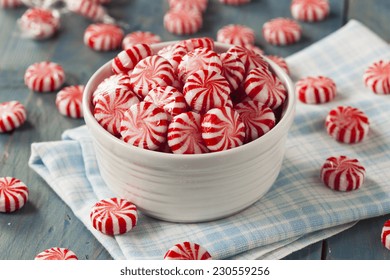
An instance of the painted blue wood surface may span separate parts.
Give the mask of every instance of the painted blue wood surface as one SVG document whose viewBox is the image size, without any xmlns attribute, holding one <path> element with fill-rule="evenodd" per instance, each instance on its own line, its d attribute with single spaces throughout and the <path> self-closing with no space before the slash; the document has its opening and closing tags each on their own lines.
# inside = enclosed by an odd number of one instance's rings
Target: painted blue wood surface
<svg viewBox="0 0 390 280">
<path fill-rule="evenodd" d="M 85 84 L 90 76 L 104 63 L 115 56 L 116 52 L 95 52 L 83 45 L 82 38 L 85 29 L 91 22 L 75 14 L 65 14 L 62 18 L 62 29 L 56 37 L 45 41 L 35 41 L 21 37 L 16 22 L 25 9 L 21 8 L 14 10 L 0 10 L 0 102 L 11 100 L 18 100 L 26 106 L 28 113 L 28 121 L 19 129 L 7 134 L 0 134 L 0 176 L 13 176 L 19 178 L 30 187 L 29 201 L 22 210 L 9 214 L 0 214 L 0 259 L 33 259 L 36 254 L 45 249 L 55 246 L 69 247 L 82 259 L 111 259 L 110 255 L 72 213 L 71 211 L 40 177 L 28 168 L 27 163 L 30 153 L 30 143 L 59 140 L 63 131 L 83 124 L 83 120 L 69 119 L 60 115 L 55 106 L 55 93 L 33 93 L 25 87 L 23 80 L 24 71 L 33 62 L 48 60 L 62 64 L 67 76 L 65 84 Z M 331 15 L 326 21 L 314 24 L 302 23 L 304 34 L 303 40 L 295 45 L 284 47 L 274 47 L 266 44 L 261 35 L 261 28 L 264 22 L 272 18 L 282 16 L 290 16 L 289 6 L 290 0 L 275 1 L 271 0 L 253 0 L 251 4 L 238 7 L 225 6 L 215 0 L 210 2 L 204 17 L 204 24 L 197 36 L 209 36 L 215 38 L 219 28 L 230 23 L 244 24 L 254 29 L 256 33 L 256 42 L 266 53 L 287 56 L 317 41 L 342 26 L 345 21 L 344 1 L 331 0 Z M 151 31 L 161 36 L 164 41 L 188 38 L 190 36 L 176 36 L 169 33 L 163 28 L 163 16 L 168 7 L 165 0 L 144 1 L 140 0 L 121 1 L 114 0 L 107 8 L 111 15 L 129 25 L 127 32 L 138 30 Z M 323 242 L 318 242 L 285 258 L 288 259 L 320 259 L 322 255 Z M 349 251 L 345 250 L 338 236 L 326 241 L 332 252 L 328 258 L 336 259 L 345 257 Z M 390 258 L 384 254 L 376 255 L 377 246 L 366 243 L 372 258 Z M 371 224 L 359 223 L 359 231 L 364 232 L 363 236 L 368 235 Z M 357 256 L 370 256 L 359 248 L 367 249 L 360 243 L 353 253 Z M 380 218 L 368 220 L 379 226 Z M 334 246 L 341 249 L 335 251 Z M 343 251 L 345 255 L 337 252 Z"/>
</svg>

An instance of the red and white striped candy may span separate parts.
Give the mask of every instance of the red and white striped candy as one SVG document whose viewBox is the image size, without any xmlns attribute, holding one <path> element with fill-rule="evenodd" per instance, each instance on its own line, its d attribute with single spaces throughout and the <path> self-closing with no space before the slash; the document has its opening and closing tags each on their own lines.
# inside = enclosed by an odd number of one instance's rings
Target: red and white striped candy
<svg viewBox="0 0 390 280">
<path fill-rule="evenodd" d="M 245 47 L 237 46 L 233 46 L 226 52 L 238 57 L 244 65 L 247 73 L 251 70 L 259 67 L 268 68 L 268 64 L 258 53 L 248 49 Z"/>
<path fill-rule="evenodd" d="M 169 61 L 169 62 L 172 66 L 175 72 L 176 72 L 177 68 L 179 64 L 182 60 L 183 56 L 187 54 L 187 51 L 184 45 L 180 44 L 173 44 L 175 45 L 170 45 L 160 50 L 159 50 L 157 54 L 162 57 Z"/>
<path fill-rule="evenodd" d="M 188 77 L 183 89 L 183 94 L 188 105 L 194 110 L 198 112 L 204 113 L 213 108 L 224 106 L 226 105 L 230 92 L 229 84 L 223 76 L 218 73 L 214 71 L 203 70 L 199 70 Z"/>
<path fill-rule="evenodd" d="M 356 108 L 349 106 L 339 106 L 331 110 L 326 118 L 325 126 L 329 135 L 335 139 L 340 142 L 352 144 L 353 143 L 361 142 L 365 137 L 368 133 L 369 129 L 369 121 L 367 116 L 363 112 Z"/>
<path fill-rule="evenodd" d="M 134 45 L 141 44 L 146 44 L 150 45 L 151 44 L 160 43 L 161 41 L 161 37 L 153 33 L 145 31 L 136 31 L 131 33 L 130 33 L 125 36 L 122 42 L 122 48 L 125 50 L 129 48 Z"/>
<path fill-rule="evenodd" d="M 192 51 L 198 48 L 206 48 L 212 50 L 214 49 L 214 42 L 212 38 L 206 37 L 200 37 L 198 38 L 193 38 L 181 41 L 177 44 L 179 44 L 185 47 L 187 53 L 188 52 Z"/>
<path fill-rule="evenodd" d="M 170 9 L 177 10 L 190 10 L 195 9 L 201 12 L 203 12 L 206 10 L 208 2 L 208 0 L 170 0 L 168 1 Z"/>
<path fill-rule="evenodd" d="M 264 55 L 264 51 L 260 48 L 254 45 L 246 44 L 243 47 L 249 51 L 250 53 L 255 54 L 259 56 L 260 56 Z"/>
<path fill-rule="evenodd" d="M 106 9 L 101 5 L 99 1 L 93 0 L 65 0 L 65 2 L 69 11 L 76 13 L 80 15 L 93 21 L 104 21 L 108 16 Z"/>
<path fill-rule="evenodd" d="M 18 179 L 11 177 L 0 177 L 0 212 L 4 212 L 6 213 L 13 212 L 20 209 L 24 206 L 28 199 L 29 190 L 25 184 Z"/>
<path fill-rule="evenodd" d="M 22 6 L 23 4 L 21 0 L 0 0 L 0 7 L 5 8 L 16 8 Z"/>
<path fill-rule="evenodd" d="M 72 251 L 66 248 L 53 247 L 42 252 L 37 255 L 36 256 L 34 260 L 78 260 L 76 254 Z"/>
<path fill-rule="evenodd" d="M 325 19 L 329 14 L 330 9 L 328 0 L 293 0 L 290 7 L 292 16 L 297 20 L 305 21 L 310 22 L 321 21 Z"/>
<path fill-rule="evenodd" d="M 345 156 L 340 156 L 336 157 L 330 157 L 326 160 L 321 169 L 321 178 L 324 184 L 330 188 L 334 190 L 341 191 L 350 191 L 355 190 L 362 186 L 364 181 L 365 173 L 365 169 L 357 159 L 349 158 Z"/>
<path fill-rule="evenodd" d="M 25 108 L 20 102 L 16 101 L 10 101 L 6 102 L 0 103 L 0 133 L 8 132 L 13 130 L 21 126 L 26 120 L 26 110 Z"/>
<path fill-rule="evenodd" d="M 213 152 L 225 150 L 240 146 L 244 143 L 245 135 L 245 124 L 241 121 L 239 113 L 230 107 L 225 106 L 209 110 L 204 116 L 201 125 L 202 137 L 208 149 Z"/>
<path fill-rule="evenodd" d="M 253 45 L 255 40 L 255 35 L 254 30 L 246 26 L 237 24 L 232 24 L 225 26 L 218 30 L 217 35 L 217 41 L 223 43 L 241 46 L 248 45 Z"/>
<path fill-rule="evenodd" d="M 154 103 L 153 104 L 162 109 L 166 112 L 171 116 L 175 116 L 187 111 L 187 105 L 183 95 L 180 91 L 175 88 L 171 86 L 161 87 L 158 86 L 152 89 L 147 95 L 143 101 Z"/>
<path fill-rule="evenodd" d="M 220 55 L 220 59 L 222 63 L 222 72 L 221 72 L 228 82 L 232 91 L 237 90 L 238 88 L 241 84 L 244 78 L 245 72 L 245 67 L 241 60 L 237 58 L 238 57 L 230 53 L 223 53 L 221 54 Z"/>
<path fill-rule="evenodd" d="M 130 109 L 126 111 L 122 119 L 121 124 L 120 131 L 123 141 L 138 147 L 151 150 L 157 150 L 166 140 L 168 125 L 168 114 L 163 109 L 159 108 L 150 102 L 141 102 L 130 107 Z"/>
<path fill-rule="evenodd" d="M 137 64 L 130 75 L 131 84 L 132 84 L 134 93 L 144 98 L 151 89 L 157 86 L 167 86 L 172 85 L 175 78 L 175 76 L 173 68 L 169 61 L 158 55 L 153 55 L 155 56 L 150 56 L 143 59 Z"/>
<path fill-rule="evenodd" d="M 177 73 L 178 71 L 178 78 L 184 83 L 190 75 L 197 71 L 202 70 L 214 71 L 221 74 L 222 68 L 222 63 L 217 53 L 209 49 L 205 48 L 198 48 L 192 51 L 191 51 L 184 56 L 178 66 Z"/>
<path fill-rule="evenodd" d="M 327 77 L 321 76 L 315 77 L 307 77 L 299 80 L 296 84 L 296 92 L 300 101 L 304 103 L 311 104 L 316 104 L 325 103 L 330 101 L 334 99 L 336 95 L 336 85 L 333 80 Z"/>
<path fill-rule="evenodd" d="M 268 107 L 257 101 L 250 100 L 236 104 L 234 108 L 239 114 L 241 119 L 245 126 L 245 142 L 249 142 L 258 138 L 262 136 L 274 127 L 275 123 L 275 116 L 272 110 Z"/>
<path fill-rule="evenodd" d="M 252 100 L 256 100 L 273 109 L 278 107 L 285 101 L 287 97 L 287 93 L 286 89 L 283 84 L 277 76 L 266 68 L 255 68 L 249 72 L 245 80 L 244 85 L 245 92 Z"/>
<path fill-rule="evenodd" d="M 390 250 L 390 220 L 387 220 L 384 224 L 383 229 L 382 227 L 381 238 L 382 243 L 385 247 L 386 248 Z"/>
<path fill-rule="evenodd" d="M 139 61 L 147 57 L 152 55 L 153 52 L 149 44 L 137 44 L 132 46 L 127 49 L 120 52 L 112 61 L 112 71 L 116 74 L 123 73 L 128 74 L 136 65 Z"/>
<path fill-rule="evenodd" d="M 24 77 L 24 81 L 28 88 L 33 91 L 40 92 L 46 92 L 55 91 L 63 85 L 65 78 L 65 73 L 62 67 L 58 64 L 51 62 L 45 61 L 41 62 L 35 63 L 29 66 L 26 71 Z"/>
<path fill-rule="evenodd" d="M 121 28 L 113 24 L 98 23 L 100 24 L 92 24 L 88 26 L 84 33 L 84 44 L 93 49 L 97 51 L 108 51 L 118 49 L 121 45 L 124 34 Z"/>
<path fill-rule="evenodd" d="M 364 74 L 363 79 L 366 86 L 373 92 L 377 94 L 390 94 L 390 60 L 379 60 L 381 61 L 374 62 L 371 66 L 367 68 Z"/>
<path fill-rule="evenodd" d="M 289 75 L 290 73 L 288 65 L 284 58 L 279 56 L 273 55 L 267 55 L 266 57 L 272 61 L 276 64 Z"/>
<path fill-rule="evenodd" d="M 132 203 L 124 199 L 118 198 L 112 198 L 108 199 L 101 200 L 94 205 L 91 210 L 90 217 L 93 227 L 99 231 L 105 234 L 110 235 L 116 235 L 123 234 L 129 231 L 136 226 L 138 218 L 137 207 Z"/>
<path fill-rule="evenodd" d="M 125 112 L 133 105 L 139 102 L 138 98 L 130 91 L 116 91 L 114 92 L 107 92 L 100 95 L 96 97 L 96 104 L 93 113 L 95 118 L 100 125 L 106 130 L 115 136 L 120 136 L 120 131 L 121 121 L 123 117 Z"/>
<path fill-rule="evenodd" d="M 197 9 L 188 10 L 184 11 L 180 10 L 169 10 L 164 16 L 164 26 L 167 31 L 174 34 L 179 35 L 188 35 L 196 33 L 202 26 L 203 21 L 201 13 Z"/>
<path fill-rule="evenodd" d="M 19 25 L 24 35 L 30 38 L 37 39 L 45 39 L 50 37 L 54 35 L 58 30 L 60 25 L 60 21 L 58 13 L 52 11 L 47 9 L 41 8 L 30 8 L 23 14 L 19 20 Z"/>
<path fill-rule="evenodd" d="M 96 103 L 96 98 L 102 94 L 106 93 L 125 92 L 132 91 L 131 89 L 130 78 L 128 75 L 124 74 L 115 74 L 105 79 L 99 84 L 97 88 L 93 93 L 92 98 L 92 102 L 94 106 Z"/>
<path fill-rule="evenodd" d="M 208 251 L 204 248 L 198 244 L 186 241 L 175 245 L 167 251 L 165 255 L 164 256 L 164 260 L 211 260 L 212 258 Z"/>
<path fill-rule="evenodd" d="M 168 144 L 174 154 L 194 154 L 207 153 L 208 149 L 203 141 L 201 134 L 201 123 L 202 117 L 200 114 L 193 112 L 185 112 L 173 118 L 168 128 Z"/>
<path fill-rule="evenodd" d="M 79 118 L 83 117 L 82 100 L 84 88 L 84 85 L 78 85 L 74 86 L 69 86 L 64 88 L 57 93 L 56 100 L 56 105 L 59 112 L 63 115 L 73 118 Z"/>
<path fill-rule="evenodd" d="M 224 4 L 231 5 L 236 5 L 234 6 L 246 4 L 251 2 L 251 0 L 220 0 L 218 1 Z"/>
<path fill-rule="evenodd" d="M 291 19 L 287 18 L 275 18 L 265 23 L 262 30 L 264 39 L 269 43 L 273 45 L 286 45 L 295 43 L 300 40 L 302 31 L 300 25 L 295 21 Z"/>
</svg>

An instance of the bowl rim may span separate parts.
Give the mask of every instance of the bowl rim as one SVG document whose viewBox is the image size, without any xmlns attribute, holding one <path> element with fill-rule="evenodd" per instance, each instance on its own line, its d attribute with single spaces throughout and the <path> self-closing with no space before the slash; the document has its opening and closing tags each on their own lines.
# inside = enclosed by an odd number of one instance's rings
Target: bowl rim
<svg viewBox="0 0 390 280">
<path fill-rule="evenodd" d="M 289 129 L 288 122 L 293 118 L 295 113 L 296 99 L 294 86 L 292 81 L 288 74 L 275 63 L 263 55 L 262 57 L 270 64 L 272 68 L 287 90 L 287 105 L 284 113 L 280 121 L 268 132 L 262 136 L 250 142 L 234 148 L 222 151 L 199 154 L 178 154 L 168 153 L 144 149 L 128 144 L 124 142 L 107 131 L 97 122 L 92 113 L 92 106 L 91 99 L 93 92 L 96 88 L 92 86 L 94 82 L 102 72 L 107 71 L 107 68 L 111 68 L 113 58 L 107 62 L 94 72 L 94 73 L 89 79 L 86 85 L 83 93 L 82 104 L 85 122 L 89 130 L 94 129 L 99 133 L 99 137 L 102 137 L 106 140 L 111 142 L 118 147 L 132 153 L 136 153 L 140 156 L 146 156 L 162 160 L 164 159 L 177 161 L 190 160 L 206 160 L 210 158 L 216 159 L 220 157 L 221 159 L 227 156 L 232 156 L 261 145 L 262 142 L 266 142 L 276 134 L 283 128 Z M 169 41 L 165 42 L 153 44 L 151 46 L 154 54 L 158 50 L 181 41 Z M 229 44 L 214 42 L 214 49 L 228 49 L 234 46 Z"/>
</svg>

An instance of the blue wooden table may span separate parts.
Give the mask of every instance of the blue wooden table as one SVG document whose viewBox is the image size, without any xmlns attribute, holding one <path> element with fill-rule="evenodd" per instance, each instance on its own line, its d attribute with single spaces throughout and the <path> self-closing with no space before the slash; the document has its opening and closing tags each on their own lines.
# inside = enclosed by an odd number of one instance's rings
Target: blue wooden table
<svg viewBox="0 0 390 280">
<path fill-rule="evenodd" d="M 45 249 L 56 246 L 63 247 L 70 247 L 77 252 L 80 259 L 112 259 L 108 253 L 75 216 L 72 212 L 40 177 L 29 168 L 27 164 L 30 154 L 30 143 L 57 140 L 64 130 L 82 125 L 85 121 L 66 118 L 59 114 L 55 105 L 55 93 L 37 93 L 29 91 L 24 84 L 23 77 L 26 68 L 34 62 L 49 60 L 61 64 L 67 73 L 66 85 L 85 84 L 90 76 L 104 63 L 115 56 L 116 52 L 95 52 L 84 46 L 82 41 L 84 29 L 90 24 L 88 20 L 73 14 L 63 14 L 61 32 L 54 38 L 43 41 L 35 41 L 21 37 L 16 22 L 26 8 L 0 10 L 0 101 L 17 100 L 24 104 L 28 112 L 28 120 L 21 128 L 11 133 L 0 134 L 0 177 L 11 176 L 19 178 L 30 187 L 29 202 L 19 211 L 8 214 L 0 214 L 0 259 L 33 259 L 35 255 Z M 367 1 L 363 0 L 331 0 L 331 14 L 325 21 L 313 24 L 302 24 L 306 34 L 299 43 L 288 47 L 274 47 L 267 44 L 261 36 L 261 28 L 264 22 L 272 18 L 281 16 L 290 17 L 289 5 L 291 0 L 252 0 L 251 4 L 238 7 L 224 6 L 215 0 L 210 2 L 204 17 L 204 26 L 196 36 L 209 36 L 215 38 L 218 28 L 231 23 L 243 24 L 253 28 L 256 33 L 256 43 L 268 54 L 275 54 L 285 57 L 313 43 L 344 25 L 349 18 L 357 18 L 389 41 L 390 37 L 389 21 L 390 3 L 386 0 Z M 390 252 L 383 248 L 379 239 L 381 227 L 389 215 L 358 222 L 356 226 L 331 238 L 316 243 L 290 255 L 285 259 L 390 259 Z M 164 41 L 188 38 L 175 36 L 165 31 L 162 24 L 164 12 L 169 8 L 165 0 L 144 1 L 140 0 L 114 0 L 106 7 L 113 17 L 129 24 L 128 32 L 139 30 L 150 31 L 159 35 Z"/>
</svg>

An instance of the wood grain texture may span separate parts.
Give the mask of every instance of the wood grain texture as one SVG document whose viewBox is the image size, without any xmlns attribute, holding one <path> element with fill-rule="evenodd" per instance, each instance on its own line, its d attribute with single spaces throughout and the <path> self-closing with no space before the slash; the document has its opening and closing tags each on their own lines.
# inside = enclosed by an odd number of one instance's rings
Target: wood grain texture
<svg viewBox="0 0 390 280">
<path fill-rule="evenodd" d="M 24 71 L 32 63 L 44 60 L 51 60 L 62 65 L 66 73 L 66 85 L 85 84 L 90 76 L 104 63 L 115 56 L 117 52 L 94 52 L 83 44 L 83 34 L 85 29 L 91 22 L 80 16 L 68 13 L 62 16 L 61 30 L 54 38 L 43 41 L 35 41 L 21 37 L 16 22 L 25 9 L 21 8 L 13 10 L 0 10 L 0 102 L 11 100 L 18 100 L 27 107 L 28 121 L 20 128 L 11 133 L 0 134 L 0 176 L 13 176 L 19 178 L 30 187 L 30 195 L 28 203 L 19 211 L 9 214 L 0 214 L 0 259 L 33 259 L 37 253 L 54 246 L 68 247 L 76 253 L 80 259 L 111 259 L 110 255 L 74 215 L 71 211 L 42 179 L 30 169 L 27 164 L 30 153 L 30 146 L 32 142 L 53 141 L 59 140 L 63 131 L 83 124 L 83 120 L 70 119 L 60 115 L 55 106 L 55 93 L 37 93 L 29 91 L 25 86 L 23 80 Z M 256 34 L 256 42 L 266 53 L 287 56 L 319 40 L 340 27 L 344 22 L 343 17 L 345 13 L 343 1 L 331 0 L 331 16 L 321 23 L 302 23 L 304 35 L 303 40 L 295 45 L 284 47 L 276 47 L 266 44 L 261 35 L 262 24 L 273 17 L 290 16 L 289 4 L 291 0 L 252 0 L 252 4 L 236 7 L 223 5 L 216 0 L 211 0 L 205 13 L 203 28 L 194 36 L 207 36 L 215 38 L 219 27 L 233 23 L 246 25 L 254 29 Z M 138 30 L 150 31 L 159 35 L 165 41 L 186 39 L 190 36 L 176 36 L 166 32 L 162 24 L 164 13 L 169 9 L 165 0 L 144 1 L 140 0 L 114 0 L 107 8 L 111 15 L 128 25 L 125 31 L 130 32 Z M 285 258 L 288 259 L 320 259 L 322 243 L 318 242 Z M 335 254 L 337 250 L 332 250 L 333 254 L 330 258 L 343 257 Z M 361 231 L 367 231 L 363 223 Z M 328 247 L 333 248 L 333 240 Z"/>
</svg>

